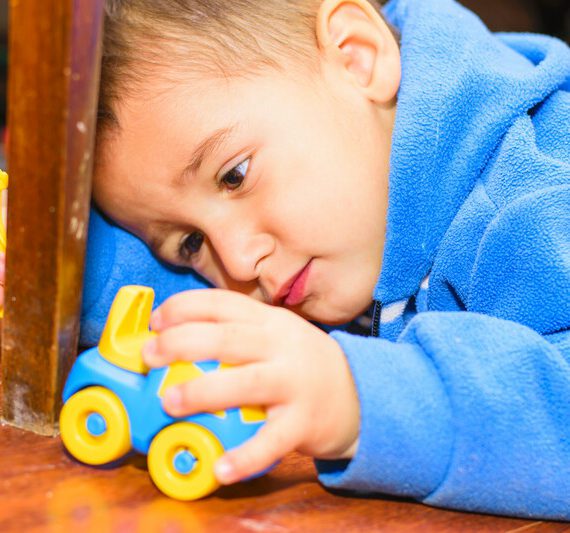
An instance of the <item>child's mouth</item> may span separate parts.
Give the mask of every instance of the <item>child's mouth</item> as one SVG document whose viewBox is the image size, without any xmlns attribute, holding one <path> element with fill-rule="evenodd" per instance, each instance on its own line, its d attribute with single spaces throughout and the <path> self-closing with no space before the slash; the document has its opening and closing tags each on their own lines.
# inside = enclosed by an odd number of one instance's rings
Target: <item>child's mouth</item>
<svg viewBox="0 0 570 533">
<path fill-rule="evenodd" d="M 305 296 L 305 289 L 312 262 L 311 259 L 302 270 L 296 275 L 290 288 L 284 299 L 284 304 L 288 306 L 294 306 L 300 304 L 303 300 Z"/>
</svg>

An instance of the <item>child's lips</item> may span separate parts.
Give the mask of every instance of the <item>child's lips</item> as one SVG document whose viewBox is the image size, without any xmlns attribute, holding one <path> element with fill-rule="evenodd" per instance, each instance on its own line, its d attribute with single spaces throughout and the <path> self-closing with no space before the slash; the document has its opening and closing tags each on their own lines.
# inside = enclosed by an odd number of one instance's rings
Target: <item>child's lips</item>
<svg viewBox="0 0 570 533">
<path fill-rule="evenodd" d="M 284 305 L 293 306 L 301 303 L 305 295 L 305 288 L 310 270 L 310 265 L 313 263 L 311 259 L 306 265 L 286 282 L 275 296 L 273 299 L 273 305 Z"/>
<path fill-rule="evenodd" d="M 305 296 L 305 289 L 310 271 L 310 268 L 312 263 L 310 260 L 307 264 L 300 272 L 294 280 L 289 291 L 284 300 L 284 304 L 290 306 L 294 306 L 300 304 L 304 300 Z"/>
</svg>

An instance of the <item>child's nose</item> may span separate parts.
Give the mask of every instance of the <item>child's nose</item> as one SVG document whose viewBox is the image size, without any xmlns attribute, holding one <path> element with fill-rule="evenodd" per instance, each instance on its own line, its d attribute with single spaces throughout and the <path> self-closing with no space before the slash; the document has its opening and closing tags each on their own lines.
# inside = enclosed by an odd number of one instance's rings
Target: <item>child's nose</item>
<svg viewBox="0 0 570 533">
<path fill-rule="evenodd" d="M 234 231 L 226 232 L 219 239 L 218 245 L 214 245 L 228 275 L 234 280 L 245 282 L 255 280 L 258 276 L 263 260 L 273 252 L 275 247 L 275 242 L 273 237 L 269 233 L 255 232 L 251 232 L 243 228 L 234 228 Z"/>
</svg>

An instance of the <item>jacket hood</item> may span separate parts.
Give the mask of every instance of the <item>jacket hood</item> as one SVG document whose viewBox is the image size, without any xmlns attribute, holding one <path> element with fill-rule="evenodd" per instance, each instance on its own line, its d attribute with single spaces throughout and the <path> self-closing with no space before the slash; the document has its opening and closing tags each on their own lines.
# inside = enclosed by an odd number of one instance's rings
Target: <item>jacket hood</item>
<svg viewBox="0 0 570 533">
<path fill-rule="evenodd" d="M 491 34 L 476 15 L 451 0 L 393 0 L 384 7 L 387 18 L 400 31 L 402 72 L 392 144 L 387 225 L 382 270 L 373 297 L 385 304 L 406 298 L 416 293 L 422 280 L 430 271 L 438 244 L 503 136 L 517 117 L 527 112 L 558 89 L 570 86 L 570 54 L 566 45 L 554 38 L 527 34 Z"/>
</svg>

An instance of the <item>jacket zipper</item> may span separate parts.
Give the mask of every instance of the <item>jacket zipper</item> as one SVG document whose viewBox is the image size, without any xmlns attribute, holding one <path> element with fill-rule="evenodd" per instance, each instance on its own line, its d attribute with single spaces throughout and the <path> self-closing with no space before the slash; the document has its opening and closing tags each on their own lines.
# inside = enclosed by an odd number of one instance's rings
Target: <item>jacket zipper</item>
<svg viewBox="0 0 570 533">
<path fill-rule="evenodd" d="M 372 318 L 371 335 L 374 337 L 380 337 L 380 317 L 382 308 L 382 304 L 379 300 L 375 300 L 374 302 Z"/>
</svg>

